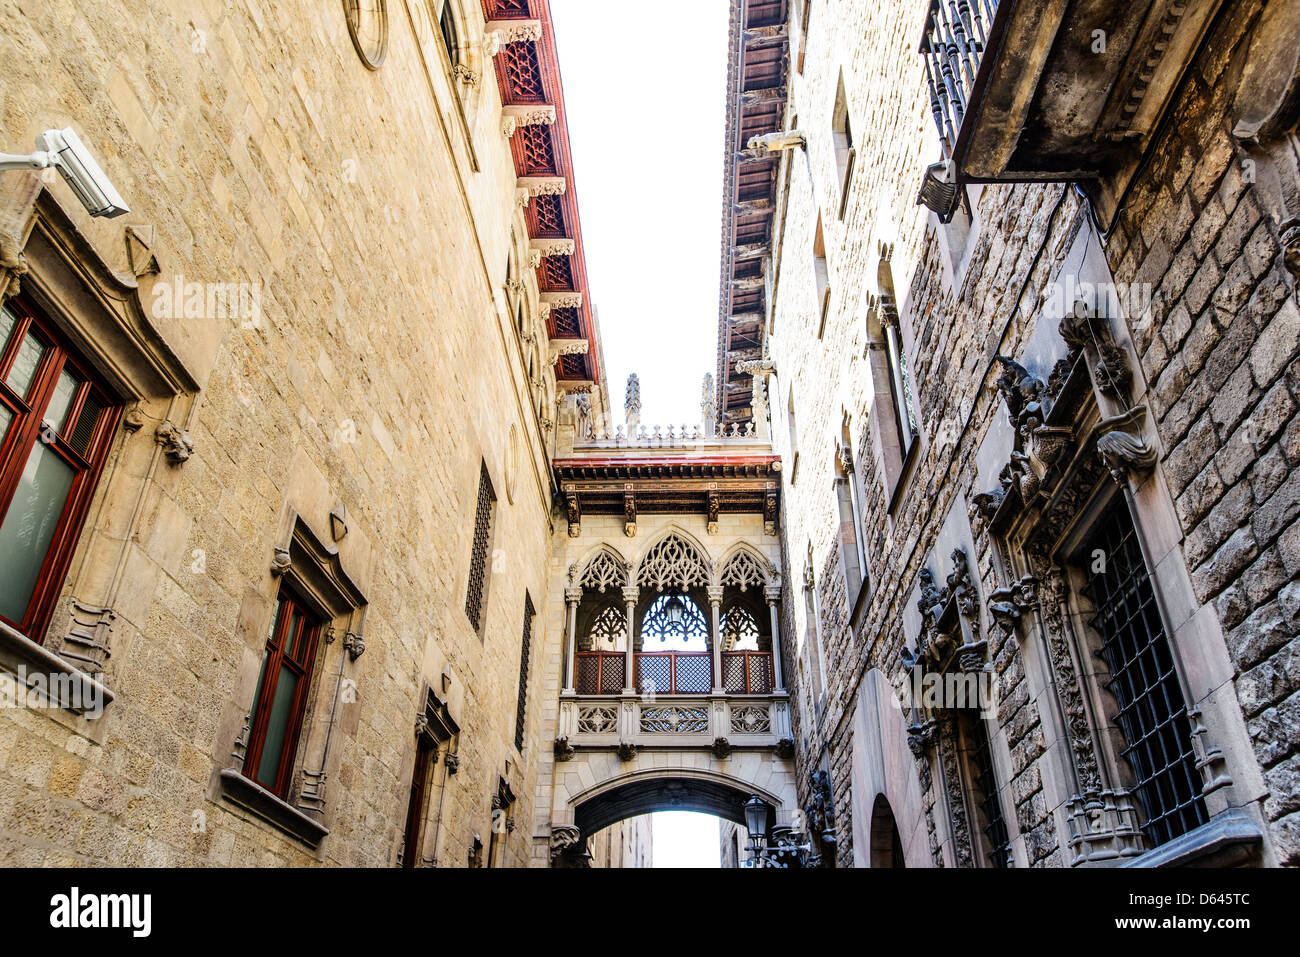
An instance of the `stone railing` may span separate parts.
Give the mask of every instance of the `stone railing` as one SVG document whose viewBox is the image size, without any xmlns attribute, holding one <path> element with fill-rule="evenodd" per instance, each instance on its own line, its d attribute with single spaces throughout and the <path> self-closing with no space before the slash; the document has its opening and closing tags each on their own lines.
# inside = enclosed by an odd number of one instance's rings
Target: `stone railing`
<svg viewBox="0 0 1300 957">
<path fill-rule="evenodd" d="M 606 429 L 597 429 L 590 436 L 577 438 L 574 447 L 618 448 L 692 448 L 714 445 L 752 445 L 760 442 L 755 425 L 751 423 L 726 425 L 716 433 L 697 425 L 640 426 L 632 435 L 621 424 L 612 432 Z"/>
<path fill-rule="evenodd" d="M 775 747 L 792 736 L 787 697 L 782 695 L 673 696 L 567 697 L 561 699 L 558 734 L 570 746 L 686 747 L 717 750 L 734 747 Z"/>
</svg>

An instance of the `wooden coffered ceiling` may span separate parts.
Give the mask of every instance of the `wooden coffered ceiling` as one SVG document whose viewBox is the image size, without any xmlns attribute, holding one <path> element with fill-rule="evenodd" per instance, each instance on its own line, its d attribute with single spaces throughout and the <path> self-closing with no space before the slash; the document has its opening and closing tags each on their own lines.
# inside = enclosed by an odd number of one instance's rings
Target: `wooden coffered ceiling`
<svg viewBox="0 0 1300 957">
<path fill-rule="evenodd" d="M 733 0 L 731 10 L 724 175 L 723 220 L 717 368 L 717 405 L 721 424 L 747 422 L 751 417 L 752 377 L 735 373 L 735 362 L 761 356 L 763 319 L 766 311 L 766 266 L 770 256 L 780 154 L 751 154 L 745 147 L 751 137 L 780 131 L 784 122 L 789 61 L 788 0 Z"/>
<path fill-rule="evenodd" d="M 552 106 L 556 112 L 554 124 L 518 125 L 510 140 L 517 177 L 559 177 L 567 181 L 564 195 L 537 195 L 529 201 L 526 219 L 531 239 L 572 239 L 576 245 L 571 256 L 544 256 L 536 272 L 541 293 L 581 293 L 580 306 L 551 308 L 548 332 L 551 338 L 588 340 L 590 346 L 587 355 L 563 355 L 557 360 L 556 373 L 558 381 L 599 382 L 600 370 L 598 335 L 591 308 L 557 49 L 548 0 L 482 0 L 486 21 L 535 20 L 542 24 L 541 40 L 504 44 L 494 63 L 504 106 Z"/>
</svg>

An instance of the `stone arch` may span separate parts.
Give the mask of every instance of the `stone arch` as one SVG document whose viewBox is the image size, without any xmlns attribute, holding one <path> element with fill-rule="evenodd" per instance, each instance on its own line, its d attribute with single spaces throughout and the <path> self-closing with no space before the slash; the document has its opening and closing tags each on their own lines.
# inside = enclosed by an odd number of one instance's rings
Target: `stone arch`
<svg viewBox="0 0 1300 957">
<path fill-rule="evenodd" d="M 870 840 L 868 855 L 870 868 L 906 868 L 901 839 L 892 809 L 886 796 L 882 793 L 878 793 L 872 806 L 868 829 Z"/>
<path fill-rule="evenodd" d="M 631 584 L 630 563 L 615 547 L 607 543 L 602 542 L 590 550 L 579 560 L 573 563 L 570 568 L 570 582 L 573 587 L 590 587 L 602 592 L 614 587 L 621 588 Z M 616 581 L 610 577 L 609 563 L 622 574 L 621 579 Z"/>
<path fill-rule="evenodd" d="M 779 573 L 774 565 L 754 546 L 747 542 L 741 541 L 732 545 L 715 564 L 715 573 L 712 584 L 721 586 L 732 585 L 743 590 L 754 587 L 776 586 L 780 584 Z M 761 576 L 761 580 L 755 580 L 755 571 Z"/>
<path fill-rule="evenodd" d="M 421 0 L 429 5 L 434 28 L 439 34 L 441 43 L 446 43 L 442 20 L 443 11 L 449 14 L 455 36 L 455 48 L 447 50 L 452 70 L 452 84 L 463 105 L 467 117 L 472 117 L 480 102 L 486 74 L 491 73 L 493 65 L 485 54 L 484 21 L 480 5 L 466 0 Z"/>
<path fill-rule="evenodd" d="M 636 757 L 630 770 L 612 754 L 609 762 L 597 760 L 605 755 L 592 755 L 588 765 L 598 782 L 577 793 L 563 795 L 564 815 L 586 838 L 607 826 L 637 815 L 665 810 L 691 810 L 710 813 L 744 826 L 743 803 L 756 794 L 769 806 L 769 827 L 791 825 L 797 806 L 792 773 L 770 773 L 771 759 L 757 754 L 729 758 L 727 771 L 714 768 L 663 766 L 658 763 L 664 756 L 645 752 Z"/>
<path fill-rule="evenodd" d="M 658 592 L 670 587 L 680 587 L 684 590 L 707 587 L 714 581 L 713 565 L 707 549 L 690 533 L 674 523 L 665 529 L 650 542 L 637 561 L 630 584 L 643 588 L 652 587 Z"/>
<path fill-rule="evenodd" d="M 871 866 L 871 823 L 877 795 L 884 795 L 898 831 L 905 867 L 927 867 L 933 865 L 929 834 L 923 802 L 924 798 L 917 762 L 907 744 L 907 716 L 899 705 L 899 698 L 882 671 L 873 668 L 864 677 L 853 717 L 853 737 L 851 751 L 851 781 L 854 866 Z"/>
</svg>

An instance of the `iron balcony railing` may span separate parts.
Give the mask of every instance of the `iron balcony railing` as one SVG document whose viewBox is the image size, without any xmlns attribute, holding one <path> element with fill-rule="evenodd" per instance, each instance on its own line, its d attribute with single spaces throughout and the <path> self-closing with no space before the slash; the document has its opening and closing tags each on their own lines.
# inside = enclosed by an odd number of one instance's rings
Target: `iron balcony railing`
<svg viewBox="0 0 1300 957">
<path fill-rule="evenodd" d="M 924 63 L 932 111 L 946 159 L 953 156 L 999 0 L 932 0 L 920 49 Z"/>
<path fill-rule="evenodd" d="M 710 652 L 638 652 L 634 656 L 637 693 L 667 695 L 708 694 L 713 688 L 712 659 Z M 770 694 L 774 690 L 772 653 L 763 651 L 722 652 L 722 669 L 725 691 L 730 694 Z M 575 659 L 575 691 L 580 695 L 618 695 L 624 690 L 625 652 L 576 652 Z"/>
</svg>

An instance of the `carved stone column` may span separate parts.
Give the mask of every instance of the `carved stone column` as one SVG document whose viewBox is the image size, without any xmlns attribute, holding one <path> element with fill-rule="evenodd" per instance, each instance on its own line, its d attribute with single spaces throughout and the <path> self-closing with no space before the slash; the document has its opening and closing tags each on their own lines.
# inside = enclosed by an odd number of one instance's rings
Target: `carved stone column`
<svg viewBox="0 0 1300 957">
<path fill-rule="evenodd" d="M 769 585 L 764 587 L 764 593 L 769 609 L 770 616 L 772 659 L 773 665 L 773 692 L 778 693 L 784 692 L 781 644 L 777 604 L 780 597 L 780 586 Z"/>
<path fill-rule="evenodd" d="M 635 623 L 635 617 L 636 605 L 639 599 L 639 587 L 631 586 L 623 588 L 622 594 L 626 604 L 626 636 L 624 694 L 635 694 L 637 690 L 635 678 L 635 651 L 637 640 L 637 631 Z"/>
<path fill-rule="evenodd" d="M 713 685 L 713 694 L 718 695 L 726 693 L 721 666 L 721 643 L 720 608 L 723 597 L 724 590 L 723 586 L 708 586 L 707 595 L 711 608 L 711 628 L 710 637 L 712 653 Z"/>
<path fill-rule="evenodd" d="M 583 590 L 579 587 L 570 587 L 565 590 L 568 619 L 568 640 L 562 688 L 562 694 L 570 695 L 575 693 L 576 681 L 576 646 L 577 640 L 576 627 L 577 611 L 583 595 Z"/>
</svg>

